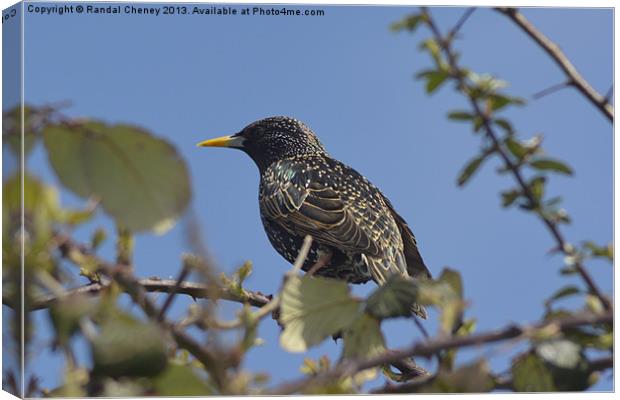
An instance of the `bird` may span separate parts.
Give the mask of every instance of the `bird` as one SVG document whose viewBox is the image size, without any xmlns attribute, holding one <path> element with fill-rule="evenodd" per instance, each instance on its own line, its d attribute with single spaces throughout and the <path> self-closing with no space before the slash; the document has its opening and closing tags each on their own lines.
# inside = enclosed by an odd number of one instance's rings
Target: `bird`
<svg viewBox="0 0 620 400">
<path fill-rule="evenodd" d="M 349 166 L 331 157 L 315 134 L 306 124 L 295 118 L 284 116 L 273 116 L 253 122 L 237 133 L 203 141 L 196 145 L 203 147 L 226 147 L 242 150 L 254 161 L 260 173 L 259 196 L 260 217 L 267 236 L 274 249 L 290 263 L 294 263 L 307 235 L 314 239 L 302 267 L 305 272 L 310 271 L 316 276 L 343 280 L 355 284 L 365 283 L 371 280 L 382 286 L 393 273 L 419 280 L 432 277 L 420 254 L 415 236 L 406 221 L 397 212 L 386 196 L 364 176 Z M 411 310 L 417 316 L 426 319 L 427 313 L 423 306 L 414 303 Z"/>
</svg>

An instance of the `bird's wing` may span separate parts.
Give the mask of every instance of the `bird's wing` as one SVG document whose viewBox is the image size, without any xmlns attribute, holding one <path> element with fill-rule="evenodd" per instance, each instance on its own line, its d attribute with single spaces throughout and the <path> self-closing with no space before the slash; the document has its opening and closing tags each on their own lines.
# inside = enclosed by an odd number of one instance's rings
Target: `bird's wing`
<svg viewBox="0 0 620 400">
<path fill-rule="evenodd" d="M 404 254 L 406 261 L 408 274 L 413 277 L 420 277 L 431 278 L 431 274 L 424 262 L 419 252 L 416 239 L 412 231 L 405 220 L 397 213 L 389 200 L 384 196 L 384 200 L 391 212 L 400 231 L 404 247 Z"/>
<path fill-rule="evenodd" d="M 261 181 L 261 208 L 264 216 L 279 224 L 291 232 L 302 235 L 311 234 L 316 241 L 347 251 L 357 252 L 380 259 L 388 253 L 395 253 L 393 257 L 387 257 L 384 269 L 389 270 L 392 264 L 403 274 L 405 270 L 405 261 L 399 262 L 397 255 L 402 252 L 403 247 L 399 232 L 393 217 L 379 196 L 369 198 L 350 188 L 337 190 L 328 175 L 321 175 L 316 170 L 306 169 L 307 163 L 290 161 L 280 164 L 277 170 L 272 171 Z M 347 175 L 354 174 L 362 191 L 375 191 L 376 189 L 355 171 L 348 168 Z"/>
</svg>

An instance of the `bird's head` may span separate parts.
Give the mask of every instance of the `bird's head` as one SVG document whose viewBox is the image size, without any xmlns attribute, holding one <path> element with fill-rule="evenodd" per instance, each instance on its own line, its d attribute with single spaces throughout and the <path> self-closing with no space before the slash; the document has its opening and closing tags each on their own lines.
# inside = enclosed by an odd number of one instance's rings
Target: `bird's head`
<svg viewBox="0 0 620 400">
<path fill-rule="evenodd" d="M 277 116 L 259 120 L 250 124 L 236 134 L 210 139 L 197 144 L 202 147 L 227 147 L 241 149 L 250 156 L 262 171 L 274 162 L 286 158 L 298 155 L 313 154 L 325 154 L 325 149 L 310 128 L 300 121 L 289 117 Z"/>
</svg>

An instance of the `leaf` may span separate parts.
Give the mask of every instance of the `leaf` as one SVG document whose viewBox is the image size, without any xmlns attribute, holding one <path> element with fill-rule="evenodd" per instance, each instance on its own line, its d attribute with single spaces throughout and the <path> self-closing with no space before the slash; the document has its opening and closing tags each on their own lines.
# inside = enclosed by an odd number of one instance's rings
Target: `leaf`
<svg viewBox="0 0 620 400">
<path fill-rule="evenodd" d="M 505 142 L 506 146 L 513 156 L 515 156 L 519 161 L 526 157 L 529 153 L 528 149 L 519 142 L 510 137 L 506 137 Z"/>
<path fill-rule="evenodd" d="M 547 170 L 563 174 L 570 175 L 574 174 L 571 168 L 561 161 L 547 158 L 540 158 L 535 160 L 534 160 L 529 163 L 533 168 L 540 170 Z"/>
<path fill-rule="evenodd" d="M 346 282 L 308 276 L 301 278 L 297 276 L 291 276 L 286 281 L 282 290 L 280 308 L 280 321 L 284 326 L 284 330 L 280 337 L 281 346 L 290 352 L 302 352 L 322 341 L 327 337 L 340 331 L 352 324 L 360 312 L 360 302 L 349 295 L 349 290 Z"/>
<path fill-rule="evenodd" d="M 441 358 L 441 363 L 440 367 L 446 371 L 452 371 L 453 369 L 457 351 L 459 349 L 448 349 Z M 454 333 L 455 336 L 468 336 L 472 334 L 475 330 L 476 326 L 476 319 L 470 319 L 461 323 L 459 328 Z"/>
<path fill-rule="evenodd" d="M 77 368 L 67 367 L 65 371 L 63 385 L 51 391 L 49 397 L 58 397 L 62 398 L 79 397 L 83 397 L 87 396 L 85 387 L 89 381 L 89 373 L 87 369 L 83 368 Z"/>
<path fill-rule="evenodd" d="M 442 65 L 441 53 L 441 49 L 439 45 L 436 40 L 432 39 L 427 39 L 420 43 L 419 48 L 424 51 L 428 51 L 431 56 L 435 62 L 436 65 L 438 66 Z"/>
<path fill-rule="evenodd" d="M 153 382 L 156 396 L 172 396 L 176 397 L 185 396 L 205 396 L 214 395 L 213 390 L 207 385 L 205 381 L 198 376 L 190 366 L 171 363 L 162 374 L 157 377 Z"/>
<path fill-rule="evenodd" d="M 408 16 L 402 20 L 392 24 L 390 28 L 394 31 L 400 31 L 405 29 L 413 33 L 417 28 L 421 22 L 425 21 L 424 15 L 420 14 L 415 14 Z"/>
<path fill-rule="evenodd" d="M 491 94 L 487 99 L 487 104 L 491 111 L 497 111 L 511 104 L 516 105 L 521 105 L 526 104 L 524 100 L 520 98 L 507 96 L 498 94 Z"/>
<path fill-rule="evenodd" d="M 24 125 L 22 134 L 22 106 L 17 106 L 3 113 L 3 141 L 15 155 L 21 155 L 22 139 L 23 141 L 24 154 L 26 158 L 36 143 L 39 131 L 35 128 L 40 124 L 42 117 L 46 114 L 43 111 L 29 105 L 24 105 L 23 110 Z"/>
<path fill-rule="evenodd" d="M 459 121 L 466 121 L 471 120 L 475 117 L 471 113 L 464 111 L 453 111 L 448 113 L 447 117 L 452 120 Z"/>
<path fill-rule="evenodd" d="M 586 306 L 588 310 L 595 314 L 602 314 L 605 312 L 605 308 L 602 303 L 600 299 L 596 296 L 591 294 L 587 294 L 586 297 Z"/>
<path fill-rule="evenodd" d="M 366 311 L 371 315 L 379 319 L 401 317 L 409 317 L 411 314 L 411 307 L 415 301 L 417 294 L 417 289 L 416 284 L 412 279 L 396 274 L 392 274 L 384 284 L 380 286 L 370 295 L 366 301 Z"/>
<path fill-rule="evenodd" d="M 551 303 L 559 299 L 570 296 L 576 294 L 583 292 L 578 288 L 577 287 L 572 285 L 568 285 L 558 290 L 549 298 L 545 301 L 545 305 L 548 307 L 552 304 Z"/>
<path fill-rule="evenodd" d="M 536 354 L 542 359 L 553 377 L 554 384 L 558 390 L 571 391 L 584 390 L 591 385 L 590 374 L 588 363 L 583 354 L 581 346 L 567 339 L 555 339 L 542 342 L 537 345 L 535 349 Z"/>
<path fill-rule="evenodd" d="M 135 319 L 131 315 L 118 312 L 104 319 L 100 332 L 92 341 L 91 352 L 92 350 L 93 374 L 113 377 L 128 376 L 154 376 L 163 371 L 167 365 L 166 347 L 164 341 L 164 334 L 157 326 L 150 322 L 142 322 Z"/>
<path fill-rule="evenodd" d="M 507 120 L 503 118 L 497 118 L 492 121 L 496 124 L 496 125 L 505 130 L 507 134 L 512 135 L 514 134 L 514 130 L 511 123 Z"/>
<path fill-rule="evenodd" d="M 437 305 L 441 310 L 440 320 L 442 332 L 446 334 L 452 334 L 454 330 L 460 326 L 464 304 L 462 300 L 462 284 L 460 276 L 456 271 L 446 268 L 442 273 L 437 281 L 423 280 L 418 283 L 418 295 L 417 302 L 423 305 Z"/>
<path fill-rule="evenodd" d="M 512 189 L 514 190 L 510 190 L 502 192 L 501 191 L 502 201 L 502 206 L 504 207 L 508 207 L 513 204 L 515 200 L 519 198 L 521 196 L 521 192 L 516 189 Z"/>
<path fill-rule="evenodd" d="M 91 237 L 91 247 L 94 251 L 95 250 L 106 240 L 107 236 L 107 235 L 106 231 L 102 228 L 97 228 Z"/>
<path fill-rule="evenodd" d="M 79 330 L 80 326 L 80 320 L 85 317 L 92 314 L 96 311 L 97 305 L 90 297 L 80 294 L 74 294 L 53 303 L 49 310 L 49 315 L 55 330 L 57 339 L 60 344 L 66 344 L 73 334 Z"/>
<path fill-rule="evenodd" d="M 238 269 L 237 273 L 239 284 L 239 286 L 242 286 L 246 278 L 251 274 L 252 270 L 252 263 L 251 261 L 247 261 Z"/>
<path fill-rule="evenodd" d="M 441 327 L 444 332 L 454 333 L 462 324 L 463 310 L 463 286 L 461 277 L 458 271 L 447 268 L 445 268 L 442 272 L 438 280 L 440 282 L 446 283 L 452 290 L 454 297 L 442 304 L 442 312 L 440 316 Z"/>
<path fill-rule="evenodd" d="M 92 121 L 83 123 L 55 125 L 46 127 L 43 132 L 45 145 L 51 165 L 63 185 L 76 194 L 85 198 L 94 196 L 100 199 L 102 208 L 121 225 L 134 232 L 148 230 L 161 233 L 170 228 L 187 206 L 191 196 L 188 172 L 184 161 L 173 146 L 143 130 L 129 125 L 109 125 Z"/>
<path fill-rule="evenodd" d="M 590 251 L 591 255 L 594 257 L 601 257 L 606 258 L 610 261 L 613 261 L 613 243 L 610 243 L 606 246 L 600 246 L 595 243 L 591 241 L 586 241 L 583 245 L 584 248 Z"/>
<path fill-rule="evenodd" d="M 536 346 L 536 353 L 545 361 L 558 367 L 569 369 L 575 368 L 578 364 L 581 358 L 581 348 L 573 342 L 563 339 L 553 340 L 542 342 Z"/>
<path fill-rule="evenodd" d="M 102 384 L 103 388 L 99 396 L 104 397 L 118 397 L 125 398 L 142 396 L 146 396 L 146 388 L 141 384 L 144 382 L 139 382 L 135 380 L 124 378 L 117 380 L 109 378 L 104 378 Z"/>
<path fill-rule="evenodd" d="M 400 31 L 405 29 L 413 33 L 416 30 L 420 23 L 426 21 L 425 14 L 414 14 L 409 16 L 408 16 L 402 20 L 392 24 L 390 28 L 394 31 Z"/>
<path fill-rule="evenodd" d="M 522 355 L 515 360 L 511 368 L 513 380 L 512 385 L 515 391 L 520 392 L 546 392 L 556 390 L 551 373 L 542 360 L 535 354 L 529 352 Z"/>
<path fill-rule="evenodd" d="M 382 354 L 385 350 L 385 342 L 380 327 L 380 321 L 366 314 L 361 314 L 356 321 L 343 331 L 344 348 L 342 358 L 345 359 L 367 359 Z M 356 374 L 354 379 L 358 385 L 364 381 L 376 378 L 377 373 L 376 368 L 370 368 Z"/>
<path fill-rule="evenodd" d="M 458 186 L 462 186 L 466 184 L 470 178 L 471 178 L 481 165 L 483 161 L 488 157 L 485 153 L 484 155 L 478 156 L 470 160 L 463 169 L 460 174 L 457 180 Z"/>
<path fill-rule="evenodd" d="M 478 393 L 490 391 L 493 387 L 493 380 L 490 374 L 489 366 L 485 360 L 479 360 L 473 363 L 468 364 L 454 371 L 448 372 L 443 371 L 429 384 L 422 386 L 420 392 L 433 393 Z"/>
<path fill-rule="evenodd" d="M 55 262 L 49 249 L 54 224 L 67 222 L 65 216 L 75 210 L 64 209 L 60 206 L 58 192 L 54 187 L 47 185 L 32 175 L 24 174 L 23 179 L 24 235 L 22 235 L 21 215 L 22 199 L 22 178 L 18 172 L 3 182 L 3 207 L 2 211 L 3 215 L 2 225 L 3 233 L 3 262 L 7 265 L 21 266 L 21 242 L 24 237 L 24 247 L 25 267 L 31 268 L 51 269 Z"/>
<path fill-rule="evenodd" d="M 426 80 L 426 84 L 425 88 L 427 93 L 431 94 L 439 88 L 446 80 L 449 76 L 448 70 L 439 69 L 441 70 L 432 70 L 420 72 L 417 76 L 418 78 L 422 78 Z"/>
<path fill-rule="evenodd" d="M 546 179 L 544 176 L 535 176 L 529 183 L 529 187 L 532 195 L 538 204 L 544 196 L 544 191 Z"/>
</svg>

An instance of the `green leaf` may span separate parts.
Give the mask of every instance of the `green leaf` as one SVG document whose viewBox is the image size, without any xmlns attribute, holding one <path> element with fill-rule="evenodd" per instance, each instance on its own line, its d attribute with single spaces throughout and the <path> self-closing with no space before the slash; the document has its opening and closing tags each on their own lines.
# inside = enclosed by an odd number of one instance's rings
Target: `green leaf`
<svg viewBox="0 0 620 400">
<path fill-rule="evenodd" d="M 44 132 L 44 141 L 52 167 L 63 185 L 81 197 L 95 197 L 100 199 L 102 208 L 123 226 L 134 232 L 148 230 L 162 233 L 171 227 L 187 206 L 191 197 L 188 172 L 184 161 L 171 144 L 136 127 L 125 125 L 110 126 L 100 122 L 87 122 L 82 123 L 47 126 Z"/>
<path fill-rule="evenodd" d="M 213 390 L 207 385 L 205 381 L 198 376 L 190 366 L 173 363 L 167 367 L 165 371 L 154 380 L 155 396 L 172 396 L 176 397 L 183 396 L 207 396 L 214 395 Z"/>
<path fill-rule="evenodd" d="M 422 22 L 426 21 L 425 14 L 413 14 L 408 16 L 402 20 L 392 24 L 391 27 L 392 30 L 395 31 L 407 30 L 413 33 L 418 27 Z"/>
<path fill-rule="evenodd" d="M 544 192 L 546 180 L 545 176 L 535 176 L 529 183 L 529 187 L 532 194 L 538 204 L 544 196 Z"/>
<path fill-rule="evenodd" d="M 510 104 L 515 105 L 521 105 L 526 104 L 524 100 L 520 98 L 507 96 L 498 94 L 491 94 L 487 99 L 487 104 L 491 111 L 498 111 Z"/>
<path fill-rule="evenodd" d="M 420 72 L 417 76 L 418 78 L 426 80 L 426 84 L 425 88 L 427 93 L 431 94 L 439 88 L 446 80 L 449 76 L 448 70 L 439 69 L 441 70 L 432 70 Z"/>
<path fill-rule="evenodd" d="M 302 352 L 322 341 L 327 337 L 340 331 L 352 324 L 360 313 L 360 302 L 349 295 L 349 290 L 346 282 L 308 276 L 301 278 L 297 276 L 291 276 L 286 281 L 282 290 L 280 308 L 280 321 L 284 327 L 280 340 L 282 347 L 291 352 Z"/>
<path fill-rule="evenodd" d="M 396 274 L 392 274 L 384 284 L 380 286 L 370 295 L 366 301 L 366 311 L 371 315 L 379 319 L 401 317 L 407 317 L 411 315 L 411 307 L 415 301 L 417 294 L 417 289 L 416 284 L 412 279 Z"/>
<path fill-rule="evenodd" d="M 504 207 L 508 207 L 514 203 L 514 201 L 518 199 L 521 195 L 521 194 L 520 190 L 514 189 L 513 190 L 509 190 L 507 191 L 501 192 L 502 200 L 502 206 Z"/>
<path fill-rule="evenodd" d="M 367 359 L 382 354 L 385 350 L 385 342 L 380 327 L 380 321 L 366 314 L 362 314 L 356 321 L 343 331 L 344 348 L 342 358 L 345 359 Z M 376 368 L 371 368 L 360 372 L 355 375 L 354 380 L 359 384 L 367 380 L 374 379 L 377 374 Z"/>
<path fill-rule="evenodd" d="M 517 358 L 513 363 L 511 370 L 513 379 L 512 385 L 515 391 L 520 392 L 546 392 L 556 390 L 551 373 L 543 361 L 536 354 L 530 353 L 526 353 Z"/>
<path fill-rule="evenodd" d="M 514 134 L 514 130 L 511 123 L 507 120 L 503 118 L 497 118 L 492 121 L 496 124 L 496 125 L 505 130 L 507 134 L 512 135 Z"/>
<path fill-rule="evenodd" d="M 97 228 L 99 229 L 96 229 L 91 238 L 91 247 L 94 251 L 95 250 L 106 240 L 107 236 L 107 235 L 106 231 L 102 228 Z"/>
<path fill-rule="evenodd" d="M 444 63 L 441 56 L 441 49 L 439 45 L 436 40 L 432 39 L 428 39 L 420 43 L 419 48 L 424 51 L 428 51 L 431 56 L 435 62 L 436 65 L 439 66 L 443 65 Z"/>
<path fill-rule="evenodd" d="M 442 272 L 438 280 L 439 282 L 447 284 L 453 292 L 454 297 L 442 304 L 442 312 L 440 316 L 441 327 L 444 332 L 454 333 L 462 325 L 463 309 L 463 286 L 461 277 L 458 271 L 447 268 L 445 268 Z"/>
<path fill-rule="evenodd" d="M 447 117 L 452 120 L 459 121 L 466 121 L 474 119 L 474 115 L 468 112 L 464 111 L 453 111 L 448 113 Z"/>
<path fill-rule="evenodd" d="M 561 161 L 547 158 L 539 158 L 534 160 L 529 163 L 531 167 L 540 170 L 547 170 L 572 176 L 573 172 L 571 168 Z"/>
<path fill-rule="evenodd" d="M 609 244 L 605 246 L 601 246 L 591 241 L 587 241 L 582 244 L 584 248 L 590 251 L 591 256 L 596 257 L 601 257 L 606 258 L 610 261 L 613 261 L 613 255 L 614 251 L 613 247 L 613 243 L 609 243 Z"/>
<path fill-rule="evenodd" d="M 472 159 L 467 163 L 459 175 L 457 182 L 458 186 L 462 186 L 466 184 L 469 180 L 479 168 L 484 160 L 488 157 L 485 153 Z"/>
<path fill-rule="evenodd" d="M 473 129 L 475 133 L 479 132 L 484 125 L 484 119 L 480 116 L 476 116 L 473 120 Z"/>
<path fill-rule="evenodd" d="M 237 274 L 239 282 L 239 285 L 242 286 L 246 278 L 251 274 L 252 270 L 252 263 L 251 261 L 247 261 L 238 269 Z"/>
<path fill-rule="evenodd" d="M 25 240 L 24 245 L 25 267 L 34 268 L 51 269 L 55 263 L 49 248 L 54 224 L 66 222 L 66 215 L 75 211 L 61 208 L 57 190 L 52 186 L 47 185 L 29 174 L 24 174 L 23 195 Z M 3 182 L 2 198 L 3 198 L 2 218 L 3 239 L 3 262 L 8 266 L 12 265 L 17 266 L 21 265 L 21 243 L 22 239 L 21 230 L 22 183 L 20 174 L 16 173 Z"/>
<path fill-rule="evenodd" d="M 92 298 L 79 294 L 74 294 L 53 303 L 49 310 L 49 315 L 55 330 L 57 339 L 60 344 L 66 344 L 73 334 L 77 332 L 80 328 L 80 320 L 85 317 L 93 314 L 97 308 L 97 304 Z"/>
<path fill-rule="evenodd" d="M 462 284 L 460 276 L 458 272 L 445 268 L 439 279 L 435 281 L 427 280 L 418 281 L 418 292 L 417 303 L 424 305 L 437 305 L 441 310 L 440 320 L 442 332 L 446 334 L 452 334 L 460 325 L 464 304 L 462 300 Z"/>
<path fill-rule="evenodd" d="M 552 304 L 551 303 L 559 299 L 570 296 L 575 294 L 582 293 L 582 291 L 578 288 L 577 287 L 572 285 L 568 285 L 556 291 L 550 298 L 545 301 L 545 305 L 548 307 Z"/>
<path fill-rule="evenodd" d="M 85 387 L 89 381 L 89 374 L 87 369 L 83 368 L 75 368 L 67 367 L 63 379 L 63 385 L 51 391 L 49 397 L 71 398 L 72 397 L 83 397 L 87 396 Z"/>
<path fill-rule="evenodd" d="M 164 334 L 157 325 L 149 322 L 143 322 L 136 320 L 133 316 L 118 312 L 109 316 L 103 321 L 100 332 L 92 341 L 92 348 L 93 374 L 115 377 L 126 376 L 154 376 L 163 371 L 167 365 L 167 358 Z"/>
<path fill-rule="evenodd" d="M 41 125 L 42 119 L 47 113 L 39 109 L 26 104 L 23 108 L 24 114 L 24 128 L 22 137 L 22 106 L 17 106 L 3 113 L 3 142 L 8 145 L 10 150 L 16 155 L 21 155 L 21 151 L 22 139 L 24 147 L 24 154 L 26 158 L 33 148 L 40 132 L 37 128 Z"/>
<path fill-rule="evenodd" d="M 528 149 L 519 142 L 514 139 L 510 137 L 506 137 L 505 142 L 506 146 L 513 156 L 514 156 L 520 161 L 524 159 L 529 153 Z"/>
</svg>

